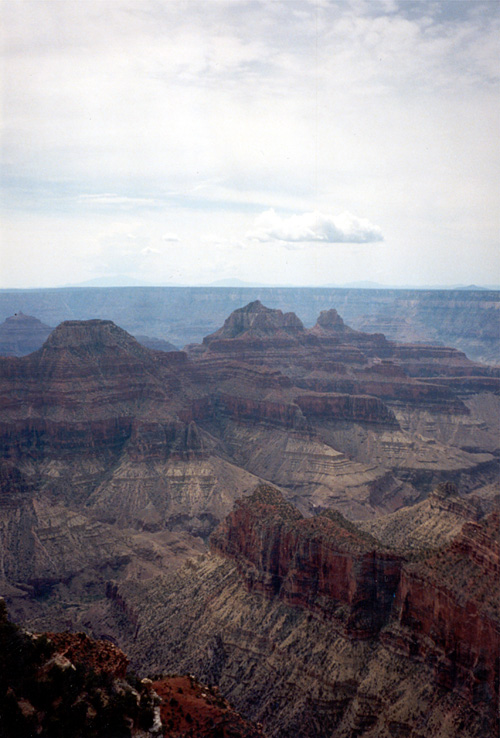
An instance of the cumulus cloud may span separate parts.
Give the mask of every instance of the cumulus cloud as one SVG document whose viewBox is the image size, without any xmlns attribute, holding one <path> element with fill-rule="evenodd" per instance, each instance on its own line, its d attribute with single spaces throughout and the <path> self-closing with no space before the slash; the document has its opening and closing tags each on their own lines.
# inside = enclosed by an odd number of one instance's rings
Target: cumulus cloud
<svg viewBox="0 0 500 738">
<path fill-rule="evenodd" d="M 282 218 L 273 208 L 261 214 L 256 220 L 254 228 L 246 235 L 249 239 L 260 241 L 268 241 L 277 240 L 294 243 L 307 242 L 342 243 L 369 243 L 383 241 L 383 236 L 379 227 L 364 219 L 346 212 L 337 216 L 316 211 Z"/>
</svg>

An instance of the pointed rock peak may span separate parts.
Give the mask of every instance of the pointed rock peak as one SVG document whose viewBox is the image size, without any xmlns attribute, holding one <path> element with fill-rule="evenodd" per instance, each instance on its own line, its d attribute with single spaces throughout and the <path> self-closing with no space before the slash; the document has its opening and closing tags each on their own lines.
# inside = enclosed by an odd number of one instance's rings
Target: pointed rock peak
<svg viewBox="0 0 500 738">
<path fill-rule="evenodd" d="M 34 327 L 42 327 L 45 329 L 51 330 L 51 328 L 45 324 L 44 324 L 37 318 L 33 316 L 24 314 L 24 313 L 20 311 L 11 316 L 6 318 L 2 326 L 9 327 L 14 327 L 18 328 L 22 326 L 23 328 L 27 326 Z"/>
<path fill-rule="evenodd" d="M 256 312 L 271 310 L 262 304 L 260 300 L 256 300 L 249 303 L 245 306 L 239 309 L 245 313 Z"/>
<path fill-rule="evenodd" d="M 38 321 L 35 317 L 24 314 L 21 310 L 12 316 L 6 318 L 6 322 L 9 321 L 22 321 L 26 320 L 33 321 Z"/>
<path fill-rule="evenodd" d="M 236 310 L 227 318 L 222 328 L 204 339 L 204 344 L 216 339 L 236 338 L 250 331 L 262 336 L 271 335 L 278 331 L 283 331 L 289 334 L 294 334 L 304 332 L 304 326 L 298 317 L 292 312 L 284 313 L 280 310 L 266 307 L 260 301 L 256 300 L 243 307 Z"/>
<path fill-rule="evenodd" d="M 332 309 L 321 311 L 317 321 L 316 325 L 324 329 L 329 330 L 344 330 L 346 326 L 343 320 L 336 310 L 332 308 Z"/>
</svg>

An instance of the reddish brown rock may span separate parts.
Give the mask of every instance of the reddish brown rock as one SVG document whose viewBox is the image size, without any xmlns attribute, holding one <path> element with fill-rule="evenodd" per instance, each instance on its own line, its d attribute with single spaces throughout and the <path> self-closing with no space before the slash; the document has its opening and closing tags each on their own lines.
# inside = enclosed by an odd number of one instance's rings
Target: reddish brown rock
<svg viewBox="0 0 500 738">
<path fill-rule="evenodd" d="M 398 423 L 392 411 L 378 398 L 370 396 L 343 394 L 327 394 L 305 395 L 297 396 L 296 403 L 306 416 L 357 421 L 372 423 L 379 423 L 391 426 L 398 427 Z"/>
<path fill-rule="evenodd" d="M 266 592 L 270 596 L 278 596 L 291 604 L 332 614 L 345 604 L 351 608 L 345 624 L 347 631 L 359 637 L 373 636 L 388 619 L 399 578 L 400 558 L 382 550 L 375 540 L 357 530 L 337 513 L 329 512 L 307 520 L 272 487 L 260 486 L 250 498 L 240 501 L 236 509 L 212 535 L 211 544 L 213 550 L 235 559 L 248 587 Z"/>
<path fill-rule="evenodd" d="M 153 687 L 160 700 L 160 709 L 161 721 L 168 731 L 167 735 L 174 735 L 178 738 L 187 738 L 196 736 L 196 738 L 265 738 L 262 728 L 246 720 L 230 707 L 229 703 L 222 697 L 218 688 L 202 684 L 192 676 L 171 676 L 157 679 L 153 682 Z"/>
<path fill-rule="evenodd" d="M 407 644 L 410 654 L 433 660 L 437 682 L 447 687 L 465 690 L 472 701 L 477 700 L 494 702 L 499 685 L 500 627 L 500 610 L 498 598 L 498 584 L 500 572 L 500 515 L 496 512 L 480 523 L 469 522 L 465 524 L 460 535 L 448 546 L 420 562 L 404 564 L 396 600 L 400 624 L 412 634 Z"/>
<path fill-rule="evenodd" d="M 287 603 L 333 619 L 349 638 L 380 638 L 387 647 L 432 667 L 436 684 L 460 695 L 472 707 L 480 703 L 493 720 L 498 697 L 500 642 L 500 619 L 497 584 L 500 572 L 500 517 L 496 512 L 480 523 L 468 522 L 451 544 L 424 558 L 420 553 L 413 562 L 382 548 L 380 544 L 336 513 L 328 512 L 307 520 L 272 487 L 261 486 L 248 498 L 239 502 L 235 510 L 211 536 L 212 550 L 234 561 L 249 590 L 262 592 L 270 599 L 279 598 Z M 449 494 L 445 484 L 436 494 Z"/>
<path fill-rule="evenodd" d="M 46 634 L 54 646 L 56 653 L 66 658 L 74 664 L 83 664 L 97 672 L 105 672 L 117 679 L 124 679 L 129 661 L 127 657 L 119 648 L 107 641 L 90 639 L 85 633 L 77 633 L 61 632 Z"/>
</svg>

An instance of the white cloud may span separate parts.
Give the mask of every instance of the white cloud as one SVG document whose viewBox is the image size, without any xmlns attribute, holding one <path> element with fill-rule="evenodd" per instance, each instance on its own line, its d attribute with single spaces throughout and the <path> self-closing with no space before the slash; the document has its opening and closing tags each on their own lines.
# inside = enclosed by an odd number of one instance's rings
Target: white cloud
<svg viewBox="0 0 500 738">
<path fill-rule="evenodd" d="M 125 206 L 129 207 L 140 206 L 151 206 L 156 204 L 155 200 L 151 198 L 134 197 L 128 196 L 118 195 L 114 193 L 101 193 L 97 194 L 86 194 L 78 196 L 78 202 L 86 204 L 92 204 L 114 206 Z"/>
<path fill-rule="evenodd" d="M 436 282 L 485 281 L 498 267 L 498 189 L 500 96 L 494 84 L 499 72 L 500 7 L 497 2 L 374 0 L 211 0 L 93 0 L 77 1 L 11 0 L 0 4 L 4 35 L 1 88 L 3 169 L 9 240 L 1 257 L 4 284 L 37 283 L 43 268 L 57 284 L 64 260 L 53 257 L 52 242 L 64 232 L 68 258 L 64 281 L 81 281 L 82 254 L 97 258 L 96 231 L 132 217 L 138 234 L 150 238 L 140 246 L 159 249 L 161 254 L 126 256 L 134 268 L 151 269 L 154 278 L 169 279 L 174 268 L 190 274 L 223 247 L 217 269 L 232 264 L 244 281 L 258 254 L 262 282 L 281 277 L 287 257 L 287 281 L 302 283 L 308 256 L 320 283 L 329 263 L 354 271 L 341 276 L 346 281 L 369 278 L 367 257 L 387 259 L 377 280 L 391 282 L 432 281 L 422 270 L 436 266 Z M 363 255 L 356 260 L 353 245 L 382 239 L 379 228 L 343 211 L 353 211 L 383 225 L 385 248 L 357 249 Z M 117 268 L 126 233 L 117 234 L 117 250 L 94 268 Z M 23 241 L 17 215 L 29 218 L 29 240 Z M 268 241 L 276 239 L 294 253 L 268 248 Z M 255 239 L 243 249 L 236 247 L 249 230 Z M 14 246 L 23 251 L 25 272 L 17 265 Z M 218 235 L 213 245 L 202 239 L 211 231 Z M 276 208 L 253 224 L 256 213 Z M 297 248 L 310 238 L 309 249 Z M 73 262 L 76 274 L 66 274 Z M 322 248 L 336 241 L 336 249 Z"/>
<path fill-rule="evenodd" d="M 317 211 L 282 218 L 273 208 L 261 214 L 256 220 L 254 228 L 247 234 L 248 238 L 259 241 L 267 241 L 276 240 L 295 243 L 302 242 L 347 243 L 366 243 L 379 242 L 383 240 L 383 236 L 379 227 L 371 223 L 366 219 L 360 218 L 347 212 L 337 216 L 322 213 Z"/>
</svg>

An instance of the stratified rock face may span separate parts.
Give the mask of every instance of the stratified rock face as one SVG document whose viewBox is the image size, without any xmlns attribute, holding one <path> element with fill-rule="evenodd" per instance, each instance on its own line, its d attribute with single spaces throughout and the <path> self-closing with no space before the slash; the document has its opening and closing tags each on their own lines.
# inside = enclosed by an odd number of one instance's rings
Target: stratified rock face
<svg viewBox="0 0 500 738">
<path fill-rule="evenodd" d="M 472 703 L 479 701 L 493 702 L 498 694 L 499 680 L 500 632 L 500 610 L 497 587 L 500 574 L 500 516 L 496 511 L 481 523 L 466 522 L 461 532 L 448 546 L 420 562 L 405 565 L 402 571 L 400 584 L 396 600 L 401 625 L 412 634 L 412 640 L 407 645 L 412 654 L 433 663 L 437 684 L 466 691 Z"/>
<path fill-rule="evenodd" d="M 460 496 L 456 485 L 446 482 L 439 484 L 425 500 L 409 507 L 405 507 L 391 514 L 380 516 L 372 520 L 359 522 L 359 527 L 374 536 L 386 545 L 404 552 L 426 549 L 436 549 L 448 543 L 458 535 L 466 521 L 479 521 L 481 514 L 479 510 L 465 498 Z"/>
<path fill-rule="evenodd" d="M 335 307 L 349 325 L 360 331 L 383 333 L 387 338 L 401 342 L 435 343 L 460 349 L 476 361 L 500 364 L 499 319 L 500 294 L 498 290 L 411 290 L 332 288 L 200 288 L 137 287 L 116 289 L 82 288 L 51 290 L 1 290 L 0 295 L 1 320 L 19 310 L 38 317 L 47 324 L 54 326 L 67 319 L 85 320 L 107 316 L 134 335 L 167 336 L 177 347 L 200 341 L 208 334 L 214 333 L 233 310 L 257 299 L 273 308 L 295 312 L 306 326 L 313 325 L 320 311 Z"/>
<path fill-rule="evenodd" d="M 248 498 L 240 502 L 237 508 L 211 536 L 212 550 L 234 558 L 249 588 L 263 591 L 272 596 L 276 595 L 289 603 L 328 613 L 347 605 L 351 611 L 345 624 L 347 632 L 362 637 L 373 636 L 387 620 L 398 584 L 401 560 L 380 548 L 375 540 L 357 530 L 337 513 L 327 512 L 314 518 L 306 519 L 273 488 L 262 485 Z"/>
<path fill-rule="evenodd" d="M 344 632 L 350 636 L 374 637 L 384 625 L 390 627 L 383 637 L 403 640 L 408 655 L 419 656 L 434 665 L 437 682 L 449 688 L 467 690 L 472 704 L 477 692 L 483 690 L 481 699 L 492 702 L 498 690 L 498 658 L 500 654 L 500 611 L 496 588 L 491 586 L 500 575 L 500 516 L 495 512 L 482 523 L 466 523 L 458 537 L 447 547 L 416 563 L 406 562 L 399 556 L 382 549 L 377 542 L 346 521 L 337 513 L 328 512 L 306 520 L 273 488 L 261 486 L 252 495 L 239 503 L 237 508 L 213 534 L 211 540 L 212 550 L 234 559 L 248 587 L 263 592 L 269 597 L 277 596 L 289 603 L 338 618 L 343 606 L 348 608 Z M 451 493 L 443 486 L 436 491 L 438 496 Z M 397 622 L 405 632 L 398 630 Z"/>
<path fill-rule="evenodd" d="M 274 336 L 279 335 L 283 338 L 287 335 L 292 336 L 303 333 L 305 329 L 302 323 L 294 313 L 287 313 L 283 314 L 281 310 L 269 309 L 257 300 L 240 309 L 234 311 L 226 320 L 223 327 L 213 334 L 204 338 L 203 343 L 207 345 L 219 340 L 245 337 L 248 340 L 259 337 L 265 337 L 270 334 Z"/>
<path fill-rule="evenodd" d="M 13 316 L 7 318 L 0 326 L 0 355 L 5 356 L 23 356 L 37 350 L 50 335 L 52 328 L 46 325 L 36 318 L 25 314 L 20 311 Z"/>
<path fill-rule="evenodd" d="M 373 636 L 386 622 L 391 603 L 393 568 L 398 557 L 377 545 L 361 553 L 336 553 L 330 546 L 329 530 L 339 537 L 346 528 L 324 514 L 307 523 L 312 514 L 334 508 L 350 519 L 369 519 L 426 497 L 437 481 L 454 479 L 467 491 L 492 482 L 496 461 L 492 453 L 497 442 L 494 394 L 476 393 L 410 377 L 402 361 L 386 355 L 397 348 L 381 336 L 370 336 L 348 329 L 332 311 L 320 319 L 321 335 L 305 330 L 291 317 L 255 304 L 243 310 L 236 323 L 245 330 L 234 338 L 218 338 L 193 353 L 150 351 L 110 321 L 66 322 L 54 331 L 41 349 L 25 357 L 0 358 L 0 445 L 0 576 L 17 618 L 39 622 L 44 629 L 92 627 L 94 633 L 115 636 L 107 612 L 122 600 L 121 587 L 125 581 L 151 578 L 193 553 L 203 551 L 210 534 L 232 509 L 234 503 L 263 481 L 279 486 L 305 517 L 285 532 L 277 573 L 270 557 L 265 575 L 251 575 L 264 588 L 278 576 L 281 604 L 302 604 L 316 613 L 334 613 L 341 626 L 361 639 Z M 331 568 L 338 554 L 345 570 L 341 579 L 317 578 L 316 569 Z M 137 602 L 131 610 L 125 603 L 122 613 L 133 613 L 132 632 L 139 621 Z M 457 363 L 469 372 L 472 364 L 459 356 Z M 249 561 L 248 572 L 258 572 L 260 563 Z M 211 350 L 217 341 L 228 349 Z"/>
<path fill-rule="evenodd" d="M 487 403 L 468 405 L 469 390 L 409 377 L 402 362 L 383 357 L 400 349 L 379 335 L 372 336 L 348 329 L 334 310 L 323 312 L 316 328 L 307 332 L 295 316 L 266 308 L 257 301 L 232 314 L 221 331 L 192 353 L 150 351 L 109 320 L 67 321 L 54 330 L 41 349 L 22 358 L 7 358 L 0 361 L 1 452 L 11 468 L 4 467 L 6 485 L 12 485 L 12 474 L 18 473 L 35 494 L 49 495 L 61 502 L 87 506 L 105 522 L 157 530 L 193 519 L 193 532 L 207 535 L 231 508 L 235 498 L 263 478 L 290 489 L 303 510 L 335 506 L 352 517 L 372 517 L 377 509 L 393 510 L 421 494 L 420 479 L 431 487 L 443 472 L 470 473 L 480 465 L 495 464 L 490 453 L 497 445 L 490 414 L 485 422 Z M 455 352 L 464 371 L 476 367 Z M 464 381 L 483 379 L 496 383 L 496 377 L 465 377 Z M 438 444 L 432 438 L 433 424 L 441 433 Z M 460 428 L 459 443 L 454 444 L 457 423 Z M 212 349 L 223 342 L 224 352 Z M 432 365 L 439 370 L 439 356 Z"/>
<path fill-rule="evenodd" d="M 493 583 L 498 580 L 498 514 L 480 523 L 465 523 L 462 533 L 447 546 L 429 554 L 422 549 L 410 557 L 392 553 L 337 514 L 329 512 L 307 520 L 274 489 L 264 484 L 241 503 L 212 536 L 212 555 L 191 563 L 172 580 L 154 583 L 148 591 L 149 610 L 140 615 L 136 630 L 137 638 L 131 646 L 133 662 L 171 669 L 173 652 L 184 667 L 218 683 L 239 708 L 263 724 L 270 736 L 296 735 L 300 738 L 352 738 L 353 734 L 373 738 L 416 735 L 420 738 L 480 738 L 497 734 L 499 615 Z M 125 600 L 145 596 L 125 583 L 120 589 Z M 454 492 L 442 485 L 435 497 L 453 496 Z"/>
<path fill-rule="evenodd" d="M 364 333 L 348 327 L 334 308 L 322 312 L 313 328 L 306 330 L 296 315 L 267 308 L 257 301 L 232 313 L 219 330 L 204 338 L 202 346 L 188 347 L 192 357 L 224 355 L 247 362 L 275 367 L 288 374 L 301 386 L 323 391 L 375 394 L 394 401 L 407 401 L 417 399 L 445 404 L 453 399 L 447 392 L 450 377 L 461 377 L 460 390 L 476 391 L 482 378 L 485 390 L 499 391 L 494 369 L 472 363 L 462 352 L 449 348 L 425 345 L 402 345 L 389 341 L 381 334 Z M 426 387 L 416 378 L 425 378 L 427 382 L 433 377 L 448 378 L 448 384 L 434 382 Z"/>
</svg>

